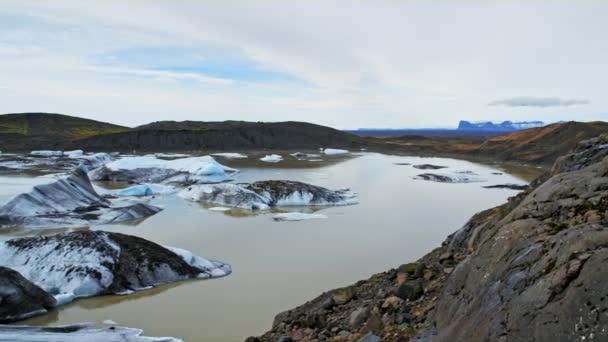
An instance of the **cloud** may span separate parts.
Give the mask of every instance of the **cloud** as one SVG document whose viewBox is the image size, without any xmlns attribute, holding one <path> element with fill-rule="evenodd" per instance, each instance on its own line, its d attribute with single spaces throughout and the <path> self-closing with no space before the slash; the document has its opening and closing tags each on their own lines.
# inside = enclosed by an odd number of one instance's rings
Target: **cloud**
<svg viewBox="0 0 608 342">
<path fill-rule="evenodd" d="M 490 102 L 489 105 L 495 106 L 518 107 L 538 107 L 542 108 L 551 107 L 564 107 L 576 105 L 583 105 L 591 103 L 589 100 L 581 99 L 562 99 L 555 97 L 532 97 L 524 96 L 522 97 L 517 97 Z"/>
</svg>

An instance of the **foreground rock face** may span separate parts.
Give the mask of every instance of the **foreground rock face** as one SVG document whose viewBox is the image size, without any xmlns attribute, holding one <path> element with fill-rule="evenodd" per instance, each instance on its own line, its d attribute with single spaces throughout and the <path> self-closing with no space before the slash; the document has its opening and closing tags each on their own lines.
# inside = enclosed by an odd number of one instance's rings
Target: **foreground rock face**
<svg viewBox="0 0 608 342">
<path fill-rule="evenodd" d="M 278 181 L 260 181 L 248 184 L 224 184 L 191 186 L 181 192 L 180 196 L 193 201 L 201 201 L 249 209 L 266 209 L 277 206 L 320 206 L 347 205 L 356 203 L 355 196 L 347 190 L 330 190 L 322 187 L 295 181 L 276 180 Z"/>
<path fill-rule="evenodd" d="M 13 239 L 0 243 L 0 266 L 9 267 L 17 271 L 30 281 L 57 298 L 60 303 L 66 302 L 78 297 L 87 297 L 105 294 L 120 294 L 181 280 L 200 278 L 204 279 L 225 276 L 231 272 L 230 266 L 218 261 L 205 260 L 186 251 L 174 248 L 166 248 L 149 241 L 136 237 L 122 234 L 99 231 L 80 231 L 71 233 Z"/>
<path fill-rule="evenodd" d="M 115 326 L 103 328 L 95 328 L 90 324 L 84 323 L 53 327 L 44 327 L 9 325 L 0 325 L 0 341 L 20 341 L 43 342 L 93 342 L 97 341 L 112 342 L 181 342 L 181 340 L 170 337 L 147 337 L 142 335 L 143 331 L 139 329 Z"/>
<path fill-rule="evenodd" d="M 4 267 L 0 267 L 0 323 L 8 323 L 28 318 L 37 315 L 46 314 L 49 309 L 53 308 L 56 304 L 55 298 L 25 278 L 19 273 L 9 268 Z M 0 340 L 3 338 L 0 334 Z"/>
<path fill-rule="evenodd" d="M 449 237 L 443 245 L 417 261 L 377 275 L 348 287 L 331 291 L 297 308 L 277 315 L 271 331 L 250 341 L 277 341 L 282 337 L 298 340 L 363 341 L 370 333 L 384 341 L 406 341 L 415 337 L 434 342 L 461 341 L 479 342 L 486 341 L 608 341 L 608 304 L 606 291 L 608 248 L 608 161 L 605 150 L 608 145 L 608 135 L 580 143 L 573 153 L 559 159 L 551 173 L 532 183 L 529 189 L 509 199 L 506 204 L 477 214 L 464 226 Z"/>
<path fill-rule="evenodd" d="M 49 184 L 35 186 L 31 192 L 19 195 L 5 205 L 0 208 L 0 227 L 20 227 L 43 228 L 74 226 L 80 226 L 92 224 L 103 224 L 120 222 L 144 218 L 159 212 L 160 208 L 141 203 L 122 207 L 115 206 L 108 200 L 99 195 L 94 189 L 88 177 L 86 167 L 77 167 L 68 178 L 61 179 Z"/>
</svg>

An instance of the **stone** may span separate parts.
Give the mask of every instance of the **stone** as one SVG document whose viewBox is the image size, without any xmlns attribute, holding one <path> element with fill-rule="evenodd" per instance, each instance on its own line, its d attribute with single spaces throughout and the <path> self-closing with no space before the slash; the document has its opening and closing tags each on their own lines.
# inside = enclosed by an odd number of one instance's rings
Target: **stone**
<svg viewBox="0 0 608 342">
<path fill-rule="evenodd" d="M 357 309 L 351 313 L 349 321 L 349 325 L 354 329 L 358 329 L 363 323 L 365 323 L 370 315 L 370 310 L 366 307 L 362 307 Z"/>
<path fill-rule="evenodd" d="M 424 290 L 421 283 L 415 280 L 416 281 L 409 281 L 399 286 L 398 287 L 395 294 L 398 297 L 406 301 L 413 301 L 419 298 L 424 294 Z"/>
<path fill-rule="evenodd" d="M 370 332 L 357 341 L 358 342 L 381 342 L 381 338 L 377 336 Z"/>
</svg>

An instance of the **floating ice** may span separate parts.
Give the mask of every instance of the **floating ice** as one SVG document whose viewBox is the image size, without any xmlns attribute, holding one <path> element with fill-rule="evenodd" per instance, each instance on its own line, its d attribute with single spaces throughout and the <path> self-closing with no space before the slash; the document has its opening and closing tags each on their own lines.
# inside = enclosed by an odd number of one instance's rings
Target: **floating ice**
<svg viewBox="0 0 608 342">
<path fill-rule="evenodd" d="M 72 151 L 67 151 L 63 152 L 63 155 L 67 156 L 69 158 L 76 158 L 81 157 L 84 153 L 84 151 L 82 150 L 74 150 Z"/>
<path fill-rule="evenodd" d="M 41 150 L 37 150 L 39 151 L 31 151 L 30 155 L 35 156 L 48 157 L 59 156 L 63 156 L 65 152 L 61 151 Z"/>
<path fill-rule="evenodd" d="M 256 193 L 239 185 L 228 183 L 222 183 L 224 184 L 202 185 L 197 185 L 189 187 L 180 192 L 179 196 L 192 201 L 199 201 L 248 209 L 268 209 L 269 207 L 265 198 L 262 197 Z"/>
<path fill-rule="evenodd" d="M 275 154 L 270 154 L 272 155 L 267 155 L 259 160 L 266 162 L 275 163 L 279 162 L 283 160 L 283 157 L 279 155 Z"/>
<path fill-rule="evenodd" d="M 323 150 L 323 153 L 327 155 L 341 155 L 351 153 L 347 150 L 341 149 L 339 149 L 328 148 Z"/>
<path fill-rule="evenodd" d="M 327 216 L 320 214 L 314 214 L 295 212 L 290 212 L 288 213 L 282 213 L 274 215 L 273 218 L 276 221 L 298 221 L 314 219 L 325 219 L 328 217 Z"/>
<path fill-rule="evenodd" d="M 115 194 L 118 196 L 137 196 L 135 197 L 144 196 L 163 195 L 175 193 L 179 190 L 172 186 L 157 184 L 152 184 L 144 183 L 146 184 L 137 185 L 116 191 Z"/>
<path fill-rule="evenodd" d="M 246 155 L 238 153 L 215 153 L 211 155 L 225 158 L 230 159 L 240 159 L 249 158 Z"/>
<path fill-rule="evenodd" d="M 475 174 L 463 173 L 443 174 L 427 173 L 423 173 L 425 174 L 420 174 L 414 177 L 414 179 L 418 179 L 436 182 L 445 183 L 466 183 L 483 182 L 487 181 Z"/>
</svg>

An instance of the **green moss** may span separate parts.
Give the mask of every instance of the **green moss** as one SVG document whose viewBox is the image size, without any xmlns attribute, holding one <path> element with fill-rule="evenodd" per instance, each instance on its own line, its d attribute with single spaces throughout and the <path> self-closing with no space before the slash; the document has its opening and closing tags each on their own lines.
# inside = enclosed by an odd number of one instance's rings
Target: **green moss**
<svg viewBox="0 0 608 342">
<path fill-rule="evenodd" d="M 410 275 L 414 275 L 416 272 L 417 268 L 417 264 L 415 263 L 410 263 L 402 265 L 398 268 L 398 272 L 402 273 L 406 273 Z"/>
<path fill-rule="evenodd" d="M 555 235 L 561 231 L 567 229 L 569 225 L 562 223 L 557 224 L 553 222 L 548 223 L 548 224 L 551 229 L 549 232 L 549 235 Z"/>
</svg>

